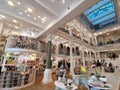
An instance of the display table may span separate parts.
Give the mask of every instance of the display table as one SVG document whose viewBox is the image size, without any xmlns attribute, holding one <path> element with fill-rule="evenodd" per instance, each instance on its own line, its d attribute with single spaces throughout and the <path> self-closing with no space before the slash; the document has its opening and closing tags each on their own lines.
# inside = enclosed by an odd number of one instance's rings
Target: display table
<svg viewBox="0 0 120 90">
<path fill-rule="evenodd" d="M 112 86 L 111 84 L 106 84 L 103 86 L 98 85 L 94 85 L 90 83 L 88 83 L 88 85 L 90 88 L 90 90 L 110 90 Z"/>
<path fill-rule="evenodd" d="M 90 90 L 110 90 L 112 86 L 112 85 L 107 83 L 105 84 L 101 81 L 92 80 L 88 80 L 88 85 L 90 88 Z"/>
<path fill-rule="evenodd" d="M 76 85 L 83 84 L 81 85 L 87 86 L 88 84 L 87 80 L 88 82 L 88 77 L 84 77 L 83 75 L 74 75 L 73 78 L 75 82 Z"/>
<path fill-rule="evenodd" d="M 69 90 L 67 87 L 68 86 L 65 86 L 63 82 L 57 81 L 55 81 L 56 90 Z M 72 90 L 77 90 L 77 86 L 73 84 L 71 84 L 72 89 L 69 89 Z"/>
</svg>

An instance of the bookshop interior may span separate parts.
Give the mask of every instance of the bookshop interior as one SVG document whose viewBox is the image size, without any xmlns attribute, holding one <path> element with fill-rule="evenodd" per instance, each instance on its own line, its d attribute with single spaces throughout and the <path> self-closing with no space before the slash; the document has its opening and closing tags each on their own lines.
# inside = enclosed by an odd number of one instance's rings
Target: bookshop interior
<svg viewBox="0 0 120 90">
<path fill-rule="evenodd" d="M 120 28 L 120 0 L 0 0 L 0 90 L 120 90 Z"/>
</svg>

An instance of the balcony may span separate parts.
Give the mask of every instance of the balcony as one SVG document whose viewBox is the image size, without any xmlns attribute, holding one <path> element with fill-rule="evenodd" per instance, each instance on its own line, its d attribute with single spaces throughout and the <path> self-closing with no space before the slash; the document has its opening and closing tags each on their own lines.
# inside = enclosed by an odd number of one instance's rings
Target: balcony
<svg viewBox="0 0 120 90">
<path fill-rule="evenodd" d="M 97 51 L 107 51 L 120 50 L 120 43 L 114 43 L 112 44 L 105 44 L 101 46 L 98 46 L 96 47 Z"/>
</svg>

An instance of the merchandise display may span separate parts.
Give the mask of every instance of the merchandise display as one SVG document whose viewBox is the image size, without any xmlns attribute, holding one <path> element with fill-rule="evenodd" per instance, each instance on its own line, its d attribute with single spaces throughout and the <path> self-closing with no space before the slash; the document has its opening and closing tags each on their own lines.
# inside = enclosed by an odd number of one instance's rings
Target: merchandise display
<svg viewBox="0 0 120 90">
<path fill-rule="evenodd" d="M 19 36 L 9 36 L 7 40 L 5 51 L 5 54 L 1 56 L 1 60 L 0 65 L 1 63 L 0 70 L 0 88 L 14 88 L 16 89 L 24 87 L 29 85 L 30 84 L 34 83 L 35 79 L 39 75 L 40 69 L 39 71 L 40 65 L 40 57 L 38 57 L 39 52 L 36 51 L 37 48 L 36 43 L 35 45 L 36 41 L 35 40 L 27 37 Z M 20 49 L 15 49 L 18 48 Z M 34 49 L 35 51 L 33 51 Z M 37 74 L 36 72 L 37 70 Z"/>
<path fill-rule="evenodd" d="M 39 43 L 37 41 L 32 38 L 22 36 L 12 35 L 14 36 L 9 36 L 7 40 L 6 48 L 17 48 L 28 49 L 37 50 L 38 48 L 38 46 L 36 45 L 39 45 L 35 43 Z"/>
</svg>

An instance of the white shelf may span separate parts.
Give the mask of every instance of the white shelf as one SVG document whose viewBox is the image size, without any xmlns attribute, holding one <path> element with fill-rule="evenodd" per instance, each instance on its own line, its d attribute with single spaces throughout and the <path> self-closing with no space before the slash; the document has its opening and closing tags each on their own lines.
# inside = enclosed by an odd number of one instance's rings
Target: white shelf
<svg viewBox="0 0 120 90">
<path fill-rule="evenodd" d="M 40 53 L 38 51 L 27 49 L 15 48 L 8 48 L 4 50 L 6 51 L 4 52 L 23 52 L 26 53 L 24 52 L 31 53 Z"/>
</svg>

